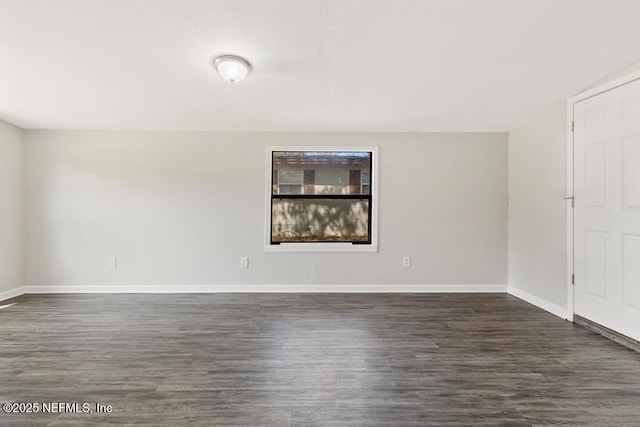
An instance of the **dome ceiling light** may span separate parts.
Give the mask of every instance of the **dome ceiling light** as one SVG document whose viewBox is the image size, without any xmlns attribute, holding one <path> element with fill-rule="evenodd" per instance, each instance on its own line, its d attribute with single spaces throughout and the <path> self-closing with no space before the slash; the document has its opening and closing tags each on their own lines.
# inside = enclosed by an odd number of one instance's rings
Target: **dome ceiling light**
<svg viewBox="0 0 640 427">
<path fill-rule="evenodd" d="M 241 57 L 232 55 L 222 55 L 213 59 L 213 64 L 221 76 L 226 80 L 232 83 L 236 83 L 242 81 L 249 73 L 252 69 L 251 65 L 248 61 Z"/>
</svg>

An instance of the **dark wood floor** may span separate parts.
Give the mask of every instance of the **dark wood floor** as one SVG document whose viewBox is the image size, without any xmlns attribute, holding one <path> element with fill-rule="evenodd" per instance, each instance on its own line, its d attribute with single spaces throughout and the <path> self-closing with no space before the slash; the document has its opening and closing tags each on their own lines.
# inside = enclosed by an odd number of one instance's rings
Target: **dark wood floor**
<svg viewBox="0 0 640 427">
<path fill-rule="evenodd" d="M 560 319 L 506 294 L 278 294 L 122 295 L 49 295 L 19 297 L 15 305 L 0 310 L 0 402 L 90 403 L 93 412 L 96 401 L 114 408 L 110 414 L 41 413 L 16 415 L 0 413 L 0 426 L 139 425 L 239 425 L 243 426 L 380 425 L 640 425 L 640 354 L 580 327 Z"/>
</svg>

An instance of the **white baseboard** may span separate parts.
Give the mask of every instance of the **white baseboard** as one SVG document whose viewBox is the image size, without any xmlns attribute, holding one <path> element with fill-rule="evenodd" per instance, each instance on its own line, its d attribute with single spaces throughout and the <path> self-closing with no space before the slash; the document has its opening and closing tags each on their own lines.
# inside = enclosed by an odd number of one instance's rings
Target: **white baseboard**
<svg viewBox="0 0 640 427">
<path fill-rule="evenodd" d="M 542 309 L 563 319 L 572 321 L 573 315 L 569 313 L 567 309 L 543 299 L 533 295 L 525 291 L 519 289 L 512 286 L 508 286 L 507 292 L 511 295 L 516 297 Z"/>
<path fill-rule="evenodd" d="M 489 285 L 483 284 L 473 285 L 401 284 L 217 284 L 215 285 L 125 285 L 75 286 L 27 286 L 24 293 L 31 294 L 84 293 L 444 293 L 504 293 L 508 290 L 506 285 Z"/>
<path fill-rule="evenodd" d="M 0 302 L 6 300 L 22 295 L 26 293 L 26 287 L 20 287 L 18 288 L 12 289 L 4 292 L 0 292 Z"/>
</svg>

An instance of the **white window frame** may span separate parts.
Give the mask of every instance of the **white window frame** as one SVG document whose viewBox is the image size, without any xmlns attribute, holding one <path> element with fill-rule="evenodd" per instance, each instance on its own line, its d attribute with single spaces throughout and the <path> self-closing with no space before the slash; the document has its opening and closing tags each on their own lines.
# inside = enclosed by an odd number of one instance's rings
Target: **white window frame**
<svg viewBox="0 0 640 427">
<path fill-rule="evenodd" d="M 377 146 L 268 146 L 266 150 L 265 207 L 265 220 L 264 249 L 266 253 L 299 253 L 303 252 L 318 253 L 322 252 L 347 253 L 378 252 L 378 161 L 379 151 Z M 337 151 L 360 152 L 368 152 L 372 153 L 370 182 L 371 202 L 370 233 L 370 244 L 352 244 L 348 242 L 326 242 L 282 243 L 275 245 L 271 244 L 272 210 L 271 212 L 272 180 L 273 176 L 272 165 L 272 155 L 273 151 L 324 151 L 328 152 Z"/>
</svg>

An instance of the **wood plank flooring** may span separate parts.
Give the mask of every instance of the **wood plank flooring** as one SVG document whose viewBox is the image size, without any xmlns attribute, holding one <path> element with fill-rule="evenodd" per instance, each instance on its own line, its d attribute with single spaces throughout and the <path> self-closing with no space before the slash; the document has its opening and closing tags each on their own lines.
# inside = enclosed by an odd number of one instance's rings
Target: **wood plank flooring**
<svg viewBox="0 0 640 427">
<path fill-rule="evenodd" d="M 0 426 L 167 425 L 307 426 L 540 425 L 640 425 L 640 354 L 506 294 L 235 294 L 121 295 L 46 295 L 17 297 L 15 304 L 0 311 L 0 402 L 89 403 L 94 413 L 45 413 L 0 415 Z M 113 406 L 112 413 L 98 414 L 93 406 L 97 403 Z"/>
</svg>

